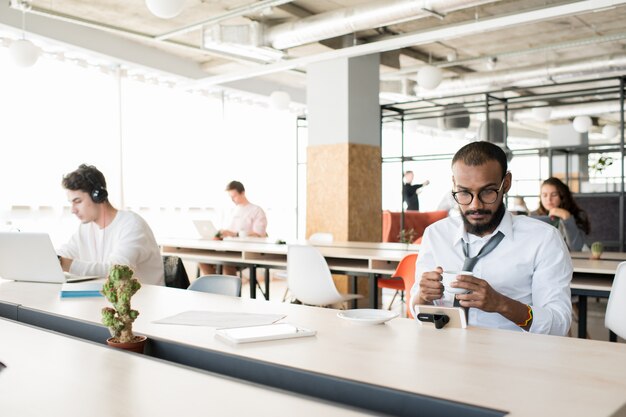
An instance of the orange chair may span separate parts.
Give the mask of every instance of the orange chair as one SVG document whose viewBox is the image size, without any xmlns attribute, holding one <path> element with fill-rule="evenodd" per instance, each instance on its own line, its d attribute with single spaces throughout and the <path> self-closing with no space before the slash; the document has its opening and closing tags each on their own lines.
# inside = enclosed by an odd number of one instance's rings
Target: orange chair
<svg viewBox="0 0 626 417">
<path fill-rule="evenodd" d="M 395 299 L 399 292 L 401 293 L 401 299 L 404 303 L 404 294 L 410 294 L 410 291 L 415 281 L 415 265 L 417 257 L 417 253 L 407 255 L 400 261 L 392 277 L 388 278 L 378 279 L 378 288 L 386 288 L 396 290 L 388 309 L 390 309 Z M 408 308 L 407 307 L 407 316 L 413 318 Z"/>
</svg>

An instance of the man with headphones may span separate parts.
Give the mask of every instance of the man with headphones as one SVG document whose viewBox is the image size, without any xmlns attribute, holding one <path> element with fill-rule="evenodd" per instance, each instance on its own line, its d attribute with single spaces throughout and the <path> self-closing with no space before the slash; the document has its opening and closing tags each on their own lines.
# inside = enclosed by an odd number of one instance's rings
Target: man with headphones
<svg viewBox="0 0 626 417">
<path fill-rule="evenodd" d="M 138 215 L 130 211 L 118 210 L 112 206 L 108 199 L 105 176 L 95 167 L 82 164 L 76 170 L 63 177 L 62 184 L 66 190 L 72 213 L 82 222 L 78 230 L 67 243 L 58 250 L 62 269 L 76 275 L 86 276 L 88 275 L 107 276 L 110 267 L 115 264 L 127 265 L 135 271 L 134 275 L 141 283 L 159 285 L 164 285 L 164 269 L 161 255 L 152 231 L 146 222 Z"/>
</svg>

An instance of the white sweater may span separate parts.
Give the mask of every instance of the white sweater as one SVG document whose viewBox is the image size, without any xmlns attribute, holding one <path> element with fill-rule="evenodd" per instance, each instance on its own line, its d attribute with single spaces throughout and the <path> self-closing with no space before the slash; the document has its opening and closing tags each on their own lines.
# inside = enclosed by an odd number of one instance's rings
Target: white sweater
<svg viewBox="0 0 626 417">
<path fill-rule="evenodd" d="M 148 224 L 138 215 L 132 212 L 119 210 L 111 223 L 102 230 L 93 222 L 80 225 L 78 230 L 67 243 L 58 250 L 58 254 L 64 257 L 73 259 L 70 269 L 70 273 L 78 275 L 95 275 L 106 277 L 111 266 L 115 264 L 129 265 L 134 271 L 134 275 L 141 283 L 159 285 L 164 285 L 164 270 L 162 258 L 154 236 Z"/>
</svg>

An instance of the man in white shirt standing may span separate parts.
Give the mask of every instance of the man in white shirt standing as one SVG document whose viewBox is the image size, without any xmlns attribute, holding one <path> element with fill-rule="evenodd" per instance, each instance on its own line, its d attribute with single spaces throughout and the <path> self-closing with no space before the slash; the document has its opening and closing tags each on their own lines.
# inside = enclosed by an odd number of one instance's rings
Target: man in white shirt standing
<svg viewBox="0 0 626 417">
<path fill-rule="evenodd" d="M 68 200 L 71 204 L 72 212 L 81 222 L 78 230 L 67 243 L 58 250 L 63 270 L 78 275 L 95 275 L 105 277 L 113 264 L 127 265 L 134 270 L 134 275 L 141 283 L 159 285 L 164 285 L 164 270 L 162 258 L 154 236 L 148 224 L 138 215 L 129 211 L 118 210 L 112 206 L 108 199 L 105 176 L 95 167 L 82 164 L 77 169 L 63 177 L 62 184 L 67 192 Z"/>
<path fill-rule="evenodd" d="M 488 142 L 473 142 L 461 148 L 452 159 L 453 196 L 459 207 L 461 216 L 443 219 L 429 226 L 425 231 L 416 266 L 416 282 L 411 292 L 411 304 L 432 304 L 452 306 L 456 298 L 458 305 L 468 309 L 468 321 L 470 325 L 557 335 L 567 335 L 571 322 L 571 293 L 572 263 L 567 249 L 556 228 L 526 216 L 512 216 L 505 208 L 502 197 L 511 187 L 512 175 L 507 170 L 506 155 L 500 147 Z M 468 269 L 472 272 L 443 282 L 442 271 L 460 271 Z M 468 290 L 465 294 L 450 294 L 444 288 L 456 288 Z"/>
<path fill-rule="evenodd" d="M 249 202 L 246 196 L 244 187 L 242 183 L 238 181 L 232 181 L 226 186 L 226 191 L 236 206 L 232 215 L 228 229 L 223 229 L 218 232 L 221 237 L 267 237 L 266 229 L 267 227 L 267 218 L 262 208 Z M 216 270 L 215 265 L 199 263 L 200 273 L 203 275 L 215 274 Z M 224 265 L 222 273 L 226 275 L 235 275 L 237 271 L 236 267 L 228 265 Z"/>
</svg>

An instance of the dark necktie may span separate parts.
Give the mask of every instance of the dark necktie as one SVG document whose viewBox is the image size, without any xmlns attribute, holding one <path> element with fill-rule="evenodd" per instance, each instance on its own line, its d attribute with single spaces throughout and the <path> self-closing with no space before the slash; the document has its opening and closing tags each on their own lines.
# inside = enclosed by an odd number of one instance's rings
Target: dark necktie
<svg viewBox="0 0 626 417">
<path fill-rule="evenodd" d="M 471 272 L 479 259 L 485 256 L 497 247 L 504 237 L 504 234 L 499 230 L 494 236 L 490 238 L 488 242 L 481 248 L 478 254 L 474 257 L 469 257 L 469 242 L 462 242 L 463 250 L 465 257 L 464 263 L 461 271 L 466 271 Z M 460 305 L 459 301 L 455 295 L 453 306 L 459 307 Z M 467 320 L 469 319 L 468 312 L 469 308 L 464 308 Z"/>
</svg>

